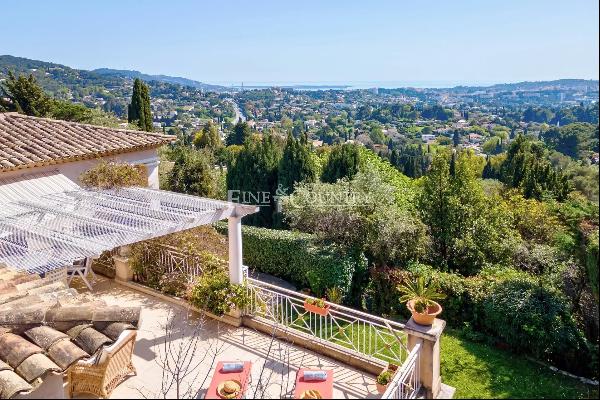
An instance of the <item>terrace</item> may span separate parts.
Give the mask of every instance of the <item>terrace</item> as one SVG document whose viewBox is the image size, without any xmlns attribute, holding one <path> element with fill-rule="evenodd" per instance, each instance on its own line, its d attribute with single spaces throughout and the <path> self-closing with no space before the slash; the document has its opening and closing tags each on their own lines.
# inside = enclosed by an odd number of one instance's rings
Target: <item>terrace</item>
<svg viewBox="0 0 600 400">
<path fill-rule="evenodd" d="M 404 324 L 371 315 L 333 303 L 326 303 L 328 311 L 322 315 L 305 309 L 306 295 L 248 277 L 247 270 L 242 264 L 241 219 L 254 209 L 234 204 L 146 189 L 90 191 L 71 186 L 59 176 L 42 176 L 38 182 L 9 182 L 12 197 L 20 200 L 8 203 L 0 213 L 0 261 L 9 266 L 19 265 L 18 272 L 46 276 L 83 257 L 95 257 L 103 251 L 112 251 L 115 279 L 99 277 L 91 289 L 96 300 L 114 306 L 140 307 L 141 315 L 132 361 L 137 373 L 117 386 L 110 396 L 132 398 L 185 396 L 195 398 L 205 396 L 217 361 L 229 360 L 252 361 L 251 381 L 245 397 L 292 398 L 297 371 L 301 368 L 314 368 L 333 371 L 333 396 L 345 398 L 414 398 L 420 396 L 438 398 L 452 395 L 452 389 L 442 384 L 440 374 L 440 339 L 445 323 L 439 319 L 430 327 L 418 326 L 411 320 Z M 169 296 L 135 282 L 128 246 L 133 243 L 214 222 L 221 219 L 228 219 L 228 274 L 230 283 L 245 285 L 250 300 L 248 306 L 219 317 L 195 308 L 182 299 Z M 203 274 L 203 269 L 194 258 L 173 248 L 163 247 L 154 262 L 167 275 L 178 271 L 193 279 Z M 384 394 L 377 393 L 374 377 L 390 365 L 398 369 Z M 184 363 L 190 371 L 176 370 L 180 377 L 176 385 L 165 388 L 165 371 L 173 366 L 166 365 L 165 354 L 179 369 Z M 3 320 L 14 324 L 14 308 L 5 316 L 0 315 L 0 329 Z M 46 294 L 39 302 L 59 301 Z M 90 289 L 80 286 L 79 293 L 85 293 Z M 39 188 L 45 189 L 45 193 L 31 193 Z M 187 342 L 193 344 L 182 354 Z"/>
<path fill-rule="evenodd" d="M 137 375 L 129 378 L 119 385 L 112 394 L 110 398 L 140 398 L 144 396 L 154 398 L 161 393 L 163 368 L 155 361 L 161 352 L 165 334 L 163 327 L 170 317 L 191 314 L 189 319 L 182 318 L 175 328 L 188 332 L 187 339 L 191 336 L 187 325 L 202 323 L 201 350 L 196 352 L 193 363 L 199 363 L 199 369 L 193 373 L 193 379 L 186 379 L 183 385 L 186 391 L 189 384 L 200 399 L 205 396 L 217 360 L 243 360 L 252 362 L 252 383 L 246 397 L 251 398 L 271 398 L 290 397 L 294 385 L 296 373 L 299 368 L 321 368 L 334 370 L 334 398 L 378 398 L 374 376 L 333 359 L 289 342 L 277 340 L 273 341 L 272 336 L 245 326 L 236 327 L 213 319 L 204 317 L 183 305 L 178 305 L 157 296 L 139 291 L 101 277 L 94 287 L 95 294 L 110 304 L 128 304 L 142 307 L 143 314 L 134 351 L 133 362 L 137 369 Z M 202 359 L 209 348 L 214 351 L 209 360 Z M 168 392 L 170 399 L 175 397 L 175 388 Z M 80 290 L 87 290 L 81 285 Z"/>
</svg>

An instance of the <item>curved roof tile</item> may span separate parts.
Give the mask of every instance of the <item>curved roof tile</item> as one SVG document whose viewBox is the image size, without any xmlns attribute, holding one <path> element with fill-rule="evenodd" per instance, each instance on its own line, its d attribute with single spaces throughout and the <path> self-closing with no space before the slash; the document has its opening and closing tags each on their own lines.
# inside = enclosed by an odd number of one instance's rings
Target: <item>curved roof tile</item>
<svg viewBox="0 0 600 400">
<path fill-rule="evenodd" d="M 93 158 L 159 147 L 174 140 L 173 136 L 139 131 L 113 128 L 28 116 L 16 113 L 0 113 L 0 172 L 5 171 Z"/>
</svg>

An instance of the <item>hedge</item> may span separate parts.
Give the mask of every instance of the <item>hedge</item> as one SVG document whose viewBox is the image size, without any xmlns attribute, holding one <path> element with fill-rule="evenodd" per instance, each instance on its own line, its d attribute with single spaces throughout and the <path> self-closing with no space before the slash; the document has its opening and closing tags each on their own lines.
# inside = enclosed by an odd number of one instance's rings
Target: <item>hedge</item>
<svg viewBox="0 0 600 400">
<path fill-rule="evenodd" d="M 370 287 L 365 291 L 368 296 L 365 305 L 375 311 L 406 316 L 405 307 L 398 302 L 400 295 L 395 288 L 404 280 L 420 275 L 431 277 L 438 282 L 440 289 L 447 297 L 442 303 L 443 311 L 441 317 L 453 328 L 466 328 L 477 337 L 518 353 L 528 354 L 534 357 L 575 373 L 596 378 L 596 361 L 593 355 L 597 351 L 585 338 L 572 315 L 571 304 L 560 290 L 553 288 L 548 284 L 543 284 L 529 274 L 512 270 L 485 272 L 475 277 L 464 277 L 457 274 L 439 272 L 429 268 L 409 268 L 411 272 L 404 270 L 372 271 Z M 386 288 L 394 293 L 386 293 Z"/>
<path fill-rule="evenodd" d="M 326 289 L 337 287 L 345 295 L 350 292 L 355 272 L 366 270 L 367 260 L 363 254 L 353 255 L 346 250 L 336 245 L 325 245 L 317 241 L 316 236 L 309 234 L 285 230 L 276 230 L 247 226 L 242 226 L 243 253 L 244 263 L 250 267 L 260 272 L 269 274 L 286 280 L 300 287 L 308 287 L 316 296 L 324 296 Z M 216 224 L 217 229 L 222 232 L 227 232 L 225 224 Z"/>
</svg>

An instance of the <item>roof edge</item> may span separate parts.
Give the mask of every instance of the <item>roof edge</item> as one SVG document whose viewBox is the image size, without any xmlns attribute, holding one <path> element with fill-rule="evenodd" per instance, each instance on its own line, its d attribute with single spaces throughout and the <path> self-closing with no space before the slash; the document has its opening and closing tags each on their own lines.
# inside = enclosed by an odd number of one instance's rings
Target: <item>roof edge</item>
<svg viewBox="0 0 600 400">
<path fill-rule="evenodd" d="M 40 117 L 30 116 L 25 114 L 21 114 L 17 112 L 7 112 L 3 113 L 0 113 L 0 118 L 5 118 L 6 116 L 22 118 L 27 119 L 44 120 L 50 122 L 63 124 L 68 125 L 77 125 L 89 127 L 99 129 L 107 129 L 127 133 L 138 134 L 152 136 L 160 138 L 163 138 L 168 141 L 173 141 L 177 139 L 177 138 L 171 135 L 167 135 L 159 133 L 128 129 L 120 128 L 115 128 L 99 125 L 93 125 L 93 124 L 62 120 L 45 117 Z"/>
</svg>

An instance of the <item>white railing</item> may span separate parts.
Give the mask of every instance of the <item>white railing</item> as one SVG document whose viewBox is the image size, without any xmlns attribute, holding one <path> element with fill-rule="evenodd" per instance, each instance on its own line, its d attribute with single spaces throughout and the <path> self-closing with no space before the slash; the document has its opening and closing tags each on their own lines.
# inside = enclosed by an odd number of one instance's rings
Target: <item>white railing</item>
<svg viewBox="0 0 600 400">
<path fill-rule="evenodd" d="M 186 276 L 191 283 L 204 274 L 204 266 L 200 256 L 196 254 L 189 253 L 173 246 L 162 244 L 161 245 L 140 243 L 144 246 L 143 259 L 145 264 L 162 270 L 162 274 L 172 274 Z M 248 267 L 243 265 L 243 271 L 244 277 L 248 277 Z"/>
<path fill-rule="evenodd" d="M 378 362 L 384 361 L 398 366 L 403 364 L 409 354 L 406 344 L 407 337 L 403 324 L 378 317 L 330 302 L 325 302 L 329 309 L 326 315 L 321 315 L 307 311 L 304 307 L 304 300 L 312 297 L 253 279 L 248 277 L 247 284 L 250 296 L 250 301 L 245 313 L 253 317 L 265 319 L 276 326 L 285 329 L 293 329 L 310 336 L 320 343 L 351 354 L 356 357 Z"/>
<path fill-rule="evenodd" d="M 144 253 L 144 262 L 153 262 L 155 266 L 162 268 L 166 274 L 171 274 L 173 273 L 185 275 L 193 279 L 203 274 L 203 267 L 198 256 L 184 252 L 175 247 L 167 245 L 149 245 L 153 247 L 146 247 Z"/>
<path fill-rule="evenodd" d="M 407 358 L 398 370 L 389 384 L 386 392 L 382 395 L 382 399 L 412 399 L 416 398 L 421 387 L 420 378 L 419 360 L 421 348 L 421 344 L 417 344 L 412 350 Z"/>
</svg>

